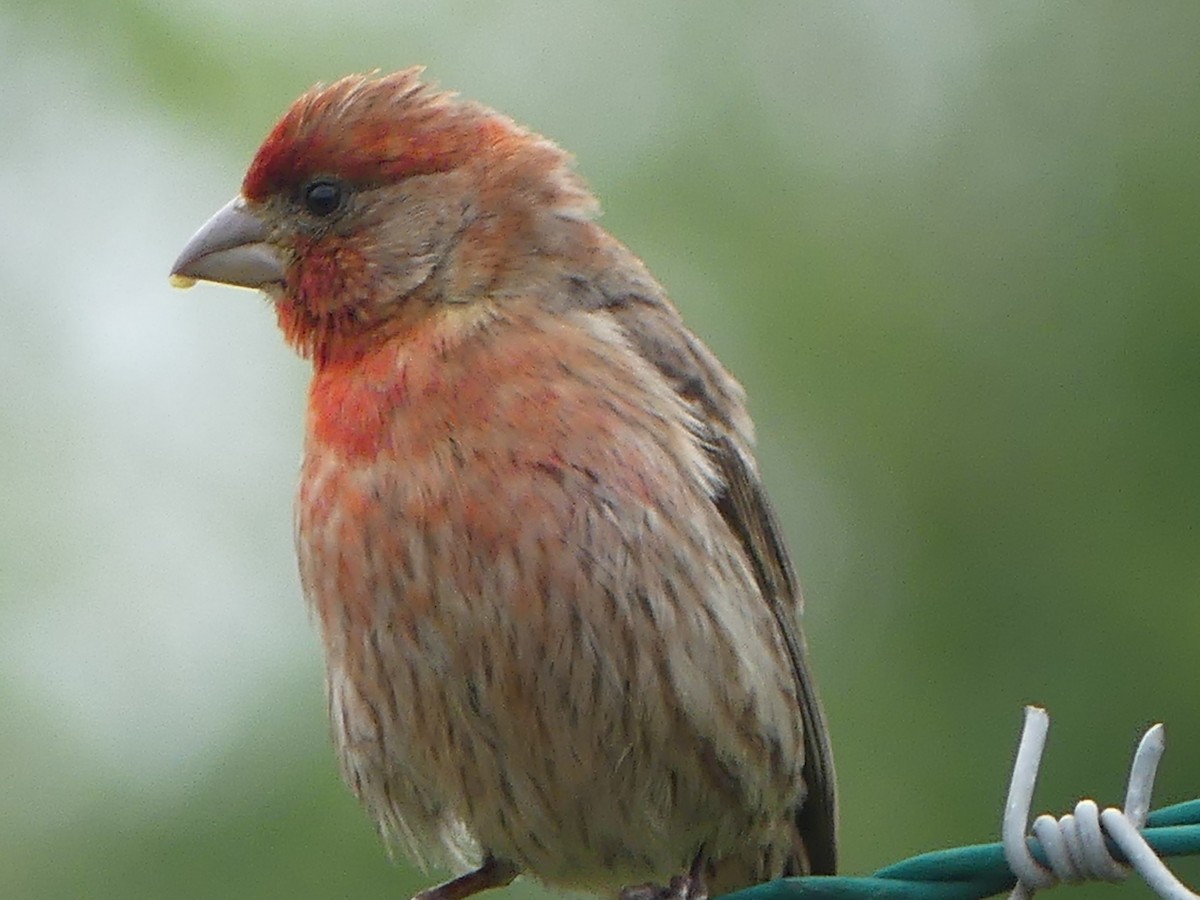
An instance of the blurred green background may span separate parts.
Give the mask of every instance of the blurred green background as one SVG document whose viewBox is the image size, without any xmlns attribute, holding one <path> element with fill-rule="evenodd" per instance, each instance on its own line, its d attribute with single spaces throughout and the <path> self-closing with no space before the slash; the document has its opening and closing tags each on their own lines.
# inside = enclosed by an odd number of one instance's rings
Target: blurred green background
<svg viewBox="0 0 1200 900">
<path fill-rule="evenodd" d="M 842 792 L 845 870 L 862 874 L 911 852 L 994 838 L 1024 702 L 1046 703 L 1055 719 L 1036 804 L 1062 812 L 1082 794 L 1119 803 L 1134 739 L 1153 720 L 1169 724 L 1158 803 L 1200 796 L 1200 252 L 1200 5 L 1190 3 L 998 3 L 332 2 L 9 0 L 0 4 L 0 238 L 0 898 L 403 898 L 433 878 L 390 863 L 336 773 L 327 737 L 319 657 L 293 570 L 290 517 L 307 369 L 284 348 L 263 301 L 229 289 L 169 290 L 166 269 L 195 227 L 234 193 L 258 141 L 300 90 L 348 72 L 426 63 L 432 79 L 507 112 L 566 146 L 606 206 L 605 225 L 645 258 L 694 326 L 747 384 L 759 427 L 762 462 L 807 588 L 809 637 L 834 734 Z M 1137 883 L 1074 895 L 1147 896 Z M 524 898 L 537 890 L 520 883 L 502 896 Z M 1200 884 L 1200 865 L 1176 867 Z"/>
</svg>

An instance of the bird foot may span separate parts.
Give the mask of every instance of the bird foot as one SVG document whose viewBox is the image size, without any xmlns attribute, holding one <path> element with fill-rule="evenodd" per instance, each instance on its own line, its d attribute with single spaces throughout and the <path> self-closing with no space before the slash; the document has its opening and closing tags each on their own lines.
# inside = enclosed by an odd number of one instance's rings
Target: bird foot
<svg viewBox="0 0 1200 900">
<path fill-rule="evenodd" d="M 650 883 L 626 887 L 620 892 L 619 900 L 708 900 L 708 891 L 704 875 L 704 858 L 702 850 L 697 856 L 688 874 L 673 877 L 666 886 Z"/>
<path fill-rule="evenodd" d="M 512 863 L 487 856 L 479 868 L 456 878 L 420 892 L 414 896 L 413 900 L 463 900 L 481 891 L 497 887 L 502 887 L 512 882 L 519 872 L 516 866 Z"/>
<path fill-rule="evenodd" d="M 702 879 L 697 883 L 689 876 L 674 876 L 666 886 L 650 883 L 625 887 L 620 893 L 619 900 L 707 900 L 708 896 L 707 890 Z"/>
</svg>

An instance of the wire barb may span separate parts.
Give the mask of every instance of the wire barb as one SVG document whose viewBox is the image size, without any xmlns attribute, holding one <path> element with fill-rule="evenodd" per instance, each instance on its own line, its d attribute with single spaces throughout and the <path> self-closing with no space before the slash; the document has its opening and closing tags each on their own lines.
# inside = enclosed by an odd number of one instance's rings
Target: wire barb
<svg viewBox="0 0 1200 900">
<path fill-rule="evenodd" d="M 1146 732 L 1139 744 L 1132 763 L 1123 811 L 1110 807 L 1101 812 L 1094 800 L 1081 800 L 1073 811 L 1058 819 L 1046 814 L 1035 819 L 1032 829 L 1047 861 L 1043 864 L 1030 850 L 1027 827 L 1037 777 L 1049 729 L 1049 717 L 1044 709 L 1028 705 L 1001 826 L 1004 857 L 1018 880 L 1009 900 L 1030 900 L 1034 892 L 1061 882 L 1074 883 L 1090 880 L 1116 881 L 1125 878 L 1132 867 L 1158 895 L 1166 900 L 1200 900 L 1199 896 L 1178 881 L 1141 835 L 1150 807 L 1154 778 L 1166 744 L 1163 726 L 1157 723 Z M 1124 855 L 1125 861 L 1115 858 L 1109 848 L 1109 840 Z"/>
</svg>

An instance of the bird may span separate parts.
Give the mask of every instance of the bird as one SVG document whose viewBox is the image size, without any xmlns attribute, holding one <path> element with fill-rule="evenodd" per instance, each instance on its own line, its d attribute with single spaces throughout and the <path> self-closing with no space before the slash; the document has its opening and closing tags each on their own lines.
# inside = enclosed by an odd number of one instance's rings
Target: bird
<svg viewBox="0 0 1200 900">
<path fill-rule="evenodd" d="M 446 866 L 460 874 L 417 895 L 420 900 L 458 900 L 528 875 L 549 886 L 630 900 L 698 900 L 783 876 L 836 872 L 838 803 L 830 743 L 801 625 L 801 594 L 780 526 L 761 481 L 744 389 L 684 320 L 642 261 L 597 223 L 599 204 L 562 148 L 498 112 L 427 82 L 419 68 L 352 76 L 309 89 L 287 109 L 255 154 L 237 195 L 194 234 L 170 270 L 175 287 L 204 281 L 258 290 L 271 302 L 285 341 L 312 365 L 295 525 L 300 581 L 321 637 L 332 738 L 343 776 L 387 843 L 423 866 Z"/>
</svg>

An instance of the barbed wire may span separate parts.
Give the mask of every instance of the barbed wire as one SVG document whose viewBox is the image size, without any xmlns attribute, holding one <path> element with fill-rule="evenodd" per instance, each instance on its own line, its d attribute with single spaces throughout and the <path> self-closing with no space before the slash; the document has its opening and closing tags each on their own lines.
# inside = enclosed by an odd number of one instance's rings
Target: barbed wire
<svg viewBox="0 0 1200 900">
<path fill-rule="evenodd" d="M 1111 807 L 1101 811 L 1093 800 L 1080 801 L 1073 812 L 1058 819 L 1045 814 L 1034 820 L 1032 837 L 1026 832 L 1033 795 L 1050 721 L 1044 709 L 1028 706 L 1001 827 L 1002 842 L 929 852 L 890 865 L 869 876 L 813 876 L 781 879 L 726 895 L 725 900 L 975 900 L 1011 891 L 1011 900 L 1029 900 L 1034 892 L 1059 884 L 1093 880 L 1116 881 L 1136 871 L 1163 900 L 1200 900 L 1199 896 L 1176 879 L 1161 858 L 1200 854 L 1200 798 L 1149 812 L 1157 766 L 1165 747 L 1165 732 L 1160 724 L 1146 731 L 1134 756 L 1123 809 Z"/>
</svg>

